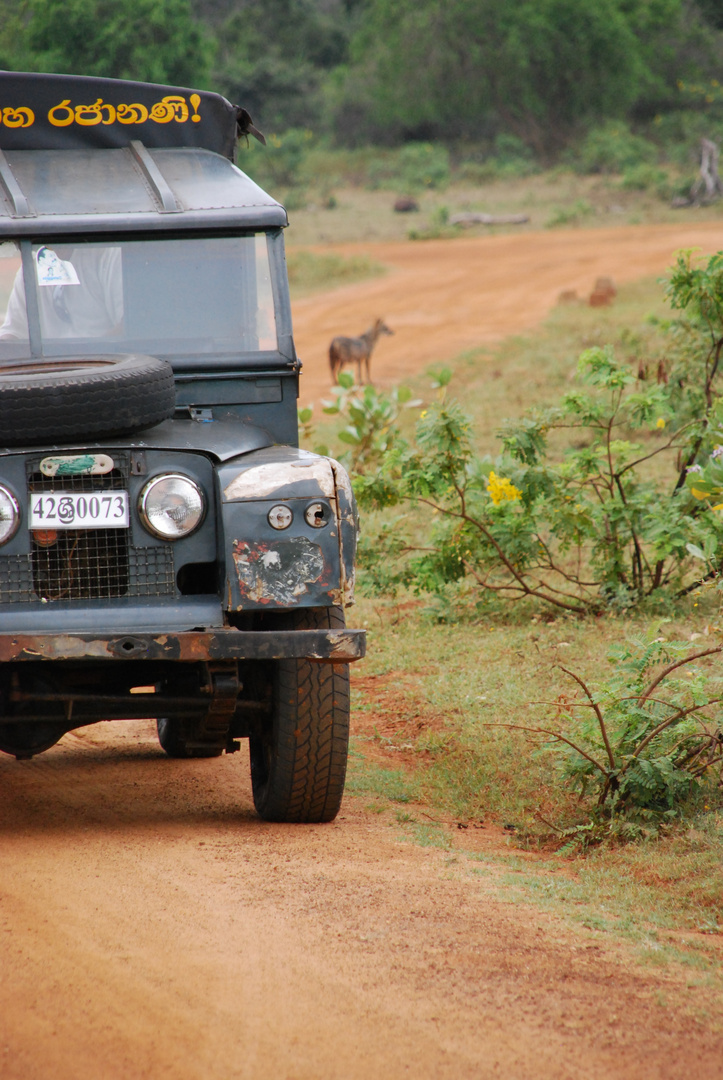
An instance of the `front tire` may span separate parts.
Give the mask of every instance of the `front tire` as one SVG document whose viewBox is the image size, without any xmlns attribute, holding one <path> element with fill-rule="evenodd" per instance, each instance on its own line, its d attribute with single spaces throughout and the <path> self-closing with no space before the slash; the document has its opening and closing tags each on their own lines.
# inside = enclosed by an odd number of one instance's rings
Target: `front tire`
<svg viewBox="0 0 723 1080">
<path fill-rule="evenodd" d="M 350 708 L 348 666 L 289 659 L 273 662 L 271 717 L 250 738 L 250 760 L 254 804 L 259 815 L 266 821 L 296 823 L 318 823 L 332 821 L 341 806 L 347 764 Z M 345 625 L 343 610 L 339 608 L 301 609 L 292 615 L 293 629 L 343 629 Z"/>
</svg>

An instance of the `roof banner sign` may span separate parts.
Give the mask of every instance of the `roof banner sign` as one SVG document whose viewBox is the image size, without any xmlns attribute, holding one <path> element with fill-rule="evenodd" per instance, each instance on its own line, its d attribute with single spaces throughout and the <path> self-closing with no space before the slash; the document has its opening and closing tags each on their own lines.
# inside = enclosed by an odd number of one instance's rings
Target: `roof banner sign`
<svg viewBox="0 0 723 1080">
<path fill-rule="evenodd" d="M 144 83 L 92 77 L 0 71 L 0 150 L 123 148 L 135 139 L 152 148 L 199 147 L 214 151 L 233 160 L 237 133 L 237 108 L 216 93 Z"/>
</svg>

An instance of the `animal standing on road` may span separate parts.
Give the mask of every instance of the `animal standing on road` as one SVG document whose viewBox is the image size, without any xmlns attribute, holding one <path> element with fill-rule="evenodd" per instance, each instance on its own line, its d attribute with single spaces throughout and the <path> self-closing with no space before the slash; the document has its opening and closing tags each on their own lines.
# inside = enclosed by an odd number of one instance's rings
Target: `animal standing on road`
<svg viewBox="0 0 723 1080">
<path fill-rule="evenodd" d="M 355 338 L 339 336 L 333 339 L 329 348 L 329 359 L 332 377 L 334 382 L 338 382 L 338 376 L 345 365 L 355 363 L 357 368 L 357 384 L 362 385 L 362 364 L 364 364 L 365 376 L 364 383 L 371 383 L 370 374 L 370 364 L 371 354 L 379 337 L 383 335 L 392 335 L 393 331 L 387 326 L 381 318 L 377 318 L 374 323 L 366 332 Z"/>
</svg>

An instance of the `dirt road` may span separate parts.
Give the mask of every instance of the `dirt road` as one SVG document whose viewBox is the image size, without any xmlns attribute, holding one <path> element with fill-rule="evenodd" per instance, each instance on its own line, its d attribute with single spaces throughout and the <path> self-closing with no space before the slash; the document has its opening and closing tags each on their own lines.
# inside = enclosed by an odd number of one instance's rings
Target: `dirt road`
<svg viewBox="0 0 723 1080">
<path fill-rule="evenodd" d="M 620 947 L 584 928 L 572 932 L 552 916 L 505 900 L 504 884 L 494 862 L 469 862 L 464 854 L 405 844 L 391 815 L 371 815 L 358 799 L 349 799 L 331 827 L 264 826 L 253 815 L 244 753 L 214 761 L 172 762 L 161 755 L 150 723 L 138 722 L 87 728 L 32 762 L 0 761 L 2 872 L 0 911 L 0 1075 L 5 1080 L 358 1080 L 510 1078 L 514 1080 L 658 1080 L 720 1077 L 723 1042 L 679 1009 L 711 1006 L 704 990 L 689 990 L 679 973 L 637 970 Z M 451 832 L 483 856 L 504 848 L 496 831 Z"/>
<path fill-rule="evenodd" d="M 698 246 L 706 255 L 723 247 L 723 226 L 716 222 L 691 226 L 664 225 L 533 233 L 410 243 L 340 245 L 332 249 L 340 255 L 364 254 L 389 268 L 386 275 L 330 292 L 299 299 L 292 305 L 297 349 L 304 364 L 301 383 L 301 403 L 318 402 L 329 391 L 328 345 L 337 334 L 355 336 L 370 326 L 378 315 L 384 318 L 396 335 L 382 338 L 373 359 L 373 379 L 381 385 L 391 385 L 432 364 L 448 362 L 465 350 L 535 328 L 554 307 L 562 290 L 574 289 L 583 298 L 589 296 L 597 276 L 612 276 L 618 285 L 666 271 L 676 250 Z"/>
</svg>

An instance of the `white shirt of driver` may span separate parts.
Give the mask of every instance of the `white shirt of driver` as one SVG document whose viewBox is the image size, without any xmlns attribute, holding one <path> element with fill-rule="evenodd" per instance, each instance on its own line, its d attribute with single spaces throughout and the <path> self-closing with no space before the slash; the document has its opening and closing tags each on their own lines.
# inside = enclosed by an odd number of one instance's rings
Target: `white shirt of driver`
<svg viewBox="0 0 723 1080">
<path fill-rule="evenodd" d="M 42 337 L 46 339 L 70 338 L 87 339 L 110 337 L 120 333 L 123 317 L 123 301 L 121 251 L 119 247 L 97 247 L 79 246 L 73 250 L 70 259 L 63 263 L 50 249 L 41 249 L 35 258 Z M 24 280 L 21 268 L 16 276 L 8 304 L 7 316 L 0 329 L 0 339 L 25 341 L 29 338 Z M 65 272 L 58 271 L 58 264 L 65 268 Z"/>
</svg>

